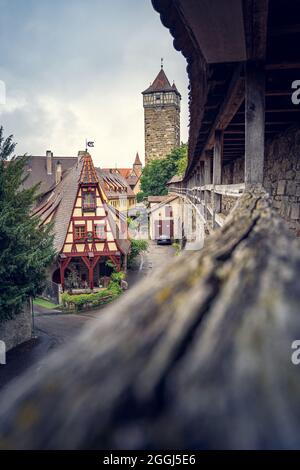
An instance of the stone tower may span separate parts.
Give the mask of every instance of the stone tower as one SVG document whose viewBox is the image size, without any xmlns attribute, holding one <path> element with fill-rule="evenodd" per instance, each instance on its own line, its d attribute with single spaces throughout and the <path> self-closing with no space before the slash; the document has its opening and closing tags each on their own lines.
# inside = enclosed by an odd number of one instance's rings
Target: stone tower
<svg viewBox="0 0 300 470">
<path fill-rule="evenodd" d="M 154 81 L 143 93 L 144 118 L 145 126 L 145 164 L 149 163 L 152 159 L 165 157 L 172 149 L 180 145 L 180 104 L 181 96 L 174 83 L 171 85 L 163 69 L 163 65 L 161 65 L 161 69 Z"/>
</svg>

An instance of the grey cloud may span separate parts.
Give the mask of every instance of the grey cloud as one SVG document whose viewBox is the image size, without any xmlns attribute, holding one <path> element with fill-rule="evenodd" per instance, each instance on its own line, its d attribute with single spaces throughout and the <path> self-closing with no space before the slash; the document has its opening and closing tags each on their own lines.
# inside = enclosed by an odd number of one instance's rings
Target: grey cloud
<svg viewBox="0 0 300 470">
<path fill-rule="evenodd" d="M 157 14 L 152 8 L 150 0 L 52 0 L 0 0 L 0 80 L 5 80 L 7 87 L 7 107 L 0 106 L 0 122 L 9 133 L 14 133 L 19 144 L 17 149 L 21 153 L 42 153 L 51 146 L 57 154 L 75 154 L 83 145 L 85 137 L 92 137 L 95 141 L 94 159 L 107 167 L 112 161 L 122 165 L 130 164 L 136 151 L 143 155 L 143 115 L 141 91 L 147 87 L 159 70 L 161 56 L 165 57 L 165 70 L 170 80 L 174 79 L 183 96 L 182 109 L 182 141 L 187 139 L 187 87 L 186 64 L 184 58 L 174 50 L 170 33 L 163 27 Z M 26 105 L 13 107 L 18 100 Z"/>
</svg>

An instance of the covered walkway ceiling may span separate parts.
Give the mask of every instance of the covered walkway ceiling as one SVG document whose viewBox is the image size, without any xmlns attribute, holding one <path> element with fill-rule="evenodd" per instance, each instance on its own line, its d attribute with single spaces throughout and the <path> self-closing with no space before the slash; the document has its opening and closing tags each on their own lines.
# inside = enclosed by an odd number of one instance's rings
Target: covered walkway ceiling
<svg viewBox="0 0 300 470">
<path fill-rule="evenodd" d="M 300 2 L 296 0 L 229 0 L 225 2 L 221 0 L 152 0 L 154 6 L 160 14 L 163 24 L 169 28 L 174 38 L 174 46 L 184 54 L 187 59 L 190 84 L 190 120 L 188 177 L 207 149 L 212 149 L 214 141 L 214 130 L 219 129 L 224 130 L 224 145 L 223 158 L 224 164 L 244 155 L 245 141 L 245 74 L 244 67 L 245 59 L 264 63 L 266 85 L 265 94 L 265 139 L 267 140 L 294 124 L 300 124 L 300 106 L 295 106 L 291 99 L 293 91 L 292 84 L 294 80 L 300 79 L 300 54 L 297 46 L 300 42 Z"/>
</svg>

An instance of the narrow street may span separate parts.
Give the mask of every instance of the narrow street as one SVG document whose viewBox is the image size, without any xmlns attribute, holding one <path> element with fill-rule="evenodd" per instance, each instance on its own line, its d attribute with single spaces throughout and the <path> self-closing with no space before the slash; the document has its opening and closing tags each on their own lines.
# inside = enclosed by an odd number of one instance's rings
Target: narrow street
<svg viewBox="0 0 300 470">
<path fill-rule="evenodd" d="M 30 368 L 33 375 L 38 374 L 40 370 L 44 367 L 44 363 L 49 353 L 70 341 L 79 333 L 80 333 L 86 324 L 100 315 L 104 315 L 107 309 L 106 307 L 80 314 L 63 314 L 51 311 L 39 306 L 35 306 L 35 337 L 31 340 L 19 346 L 8 352 L 6 358 L 7 364 L 0 367 L 0 392 L 5 388 L 7 384 Z M 160 266 L 162 262 L 169 260 L 174 254 L 174 250 L 172 246 L 157 246 L 156 243 L 150 241 L 148 251 L 138 258 L 133 269 L 128 272 L 128 280 L 130 289 L 142 279 L 151 273 Z"/>
<path fill-rule="evenodd" d="M 137 260 L 135 264 L 134 269 L 128 270 L 128 279 L 129 287 L 131 287 L 139 281 L 156 270 L 160 266 L 164 263 L 169 261 L 174 255 L 175 251 L 172 245 L 157 245 L 156 242 L 149 240 L 149 247 L 147 252 L 142 254 Z"/>
</svg>

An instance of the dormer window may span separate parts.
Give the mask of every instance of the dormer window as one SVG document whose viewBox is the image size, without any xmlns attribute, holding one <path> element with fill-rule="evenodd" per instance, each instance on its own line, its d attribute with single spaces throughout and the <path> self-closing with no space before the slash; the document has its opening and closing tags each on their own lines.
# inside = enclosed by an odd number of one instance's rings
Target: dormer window
<svg viewBox="0 0 300 470">
<path fill-rule="evenodd" d="M 96 197 L 95 192 L 91 190 L 88 190 L 84 192 L 83 191 L 83 195 L 82 208 L 84 212 L 94 212 L 96 209 Z"/>
</svg>

